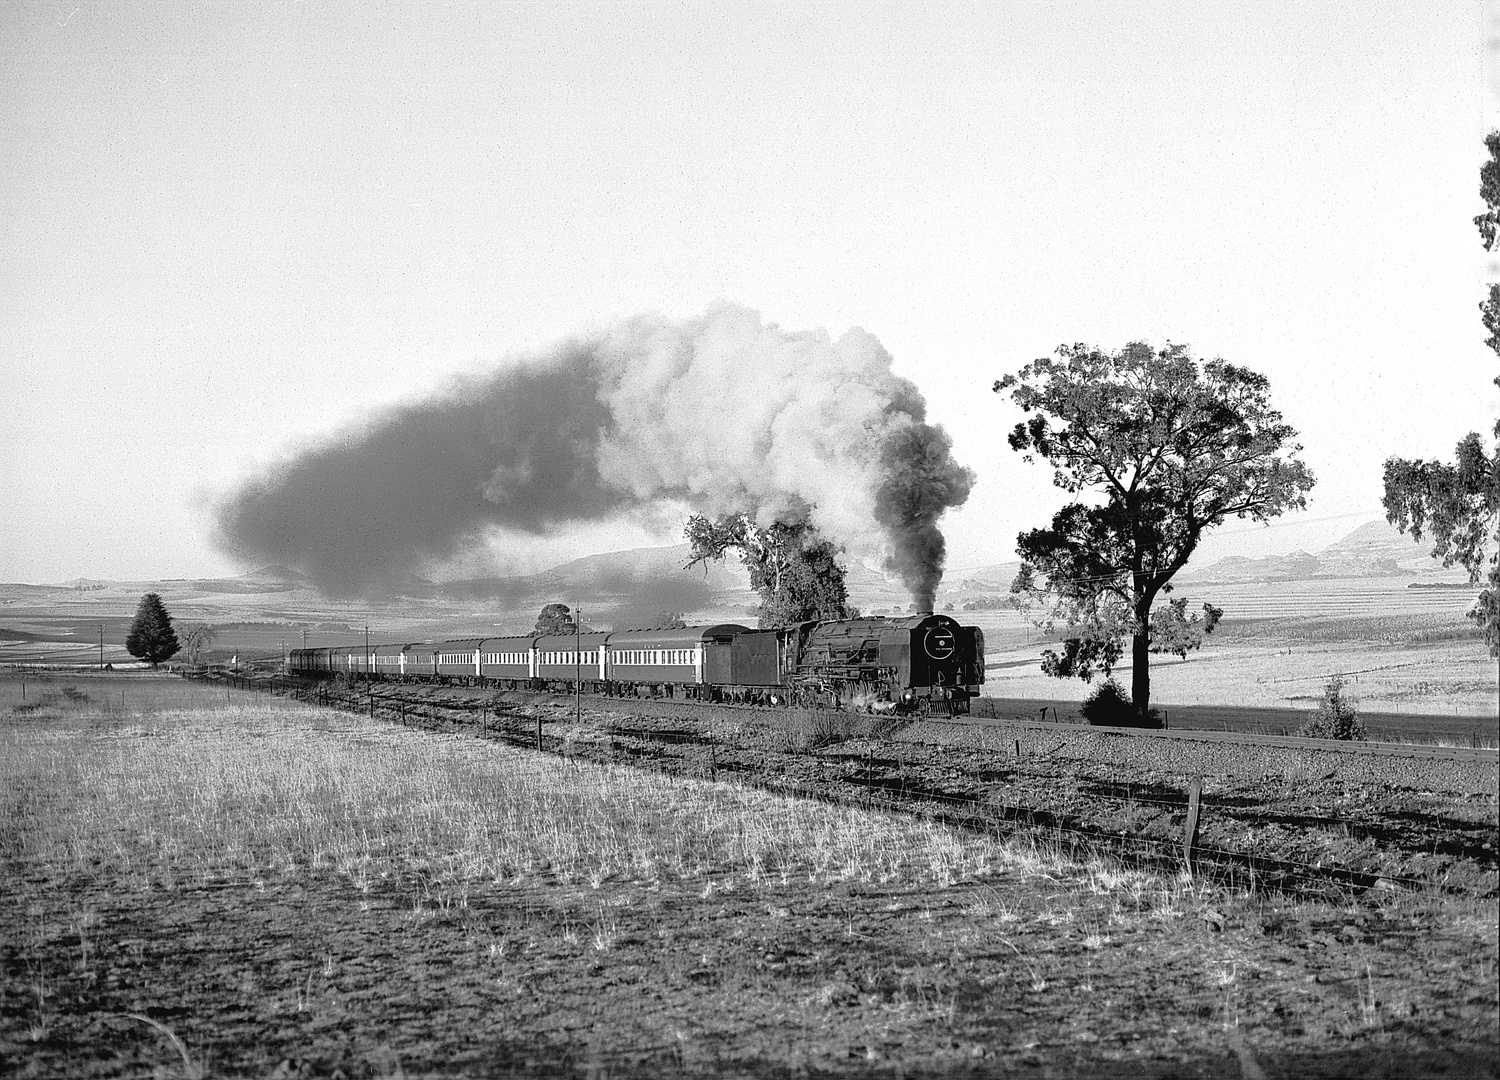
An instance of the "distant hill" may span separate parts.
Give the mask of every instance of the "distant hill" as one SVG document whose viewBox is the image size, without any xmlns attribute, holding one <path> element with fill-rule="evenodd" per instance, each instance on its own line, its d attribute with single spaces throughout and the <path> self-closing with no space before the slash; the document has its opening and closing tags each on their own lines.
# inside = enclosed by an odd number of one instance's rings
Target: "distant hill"
<svg viewBox="0 0 1500 1080">
<path fill-rule="evenodd" d="M 1196 582 L 1240 583 L 1337 578 L 1410 576 L 1431 579 L 1455 577 L 1462 572 L 1443 568 L 1440 561 L 1430 558 L 1431 543 L 1414 541 L 1383 520 L 1361 526 L 1316 554 L 1302 551 L 1253 559 L 1234 555 L 1201 568 L 1189 566 L 1180 574 L 1183 579 Z"/>
<path fill-rule="evenodd" d="M 1300 580 L 1318 576 L 1323 562 L 1317 557 L 1301 550 L 1285 555 L 1277 555 L 1254 559 L 1238 556 L 1230 556 L 1197 571 L 1190 565 L 1180 573 L 1184 579 L 1223 582 Z"/>
<path fill-rule="evenodd" d="M 40 614 L 63 612 L 82 618 L 128 618 L 143 591 L 160 591 L 175 617 L 228 625 L 261 621 L 312 627 L 321 632 L 364 623 L 408 627 L 415 639 L 448 633 L 528 630 L 544 603 L 559 602 L 583 608 L 585 621 L 601 628 L 649 627 L 678 612 L 691 622 L 755 622 L 759 601 L 736 557 L 688 568 L 689 548 L 679 544 L 603 553 L 565 562 L 537 574 L 411 583 L 397 594 L 363 601 L 318 596 L 302 573 L 281 565 L 263 566 L 237 577 L 124 582 L 82 578 L 60 585 L 0 584 L 0 604 L 7 605 L 7 628 L 40 634 L 42 626 L 32 624 Z M 1184 584 L 1255 583 L 1357 577 L 1403 577 L 1408 584 L 1431 585 L 1462 581 L 1464 575 L 1429 558 L 1427 544 L 1415 542 L 1382 521 L 1361 526 L 1319 552 L 1300 551 L 1256 559 L 1233 557 L 1183 571 Z M 938 611 L 992 610 L 1007 604 L 1018 561 L 949 568 L 935 597 Z M 846 569 L 851 604 L 869 615 L 909 611 L 911 599 L 902 581 L 874 561 L 851 560 Z"/>
<path fill-rule="evenodd" d="M 264 581 L 305 583 L 308 579 L 305 575 L 293 569 L 278 564 L 274 564 L 248 572 L 240 576 L 240 580 L 260 580 Z"/>
<path fill-rule="evenodd" d="M 949 568 L 939 588 L 936 605 L 939 611 L 951 610 L 955 615 L 967 610 L 992 610 L 1009 605 L 1010 587 L 1020 567 L 1018 560 L 973 567 Z"/>
<path fill-rule="evenodd" d="M 1400 533 L 1394 526 L 1381 520 L 1363 525 L 1319 553 L 1323 574 L 1333 573 L 1338 576 L 1364 576 L 1370 573 L 1408 572 L 1427 574 L 1444 572 L 1441 562 L 1430 557 L 1433 542 L 1429 539 L 1418 541 Z"/>
</svg>

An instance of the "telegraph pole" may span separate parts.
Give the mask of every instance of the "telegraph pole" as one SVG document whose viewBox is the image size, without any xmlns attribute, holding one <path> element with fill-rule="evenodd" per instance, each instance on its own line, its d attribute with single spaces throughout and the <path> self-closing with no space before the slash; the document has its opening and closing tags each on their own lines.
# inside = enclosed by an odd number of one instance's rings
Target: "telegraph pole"
<svg viewBox="0 0 1500 1080">
<path fill-rule="evenodd" d="M 370 654 L 369 639 L 369 628 L 367 623 L 365 627 L 365 664 L 367 680 L 367 704 L 370 715 L 372 718 L 374 713 L 373 702 L 373 659 Z"/>
<path fill-rule="evenodd" d="M 103 627 L 100 623 L 99 630 L 99 665 L 101 673 L 104 669 L 104 662 Z"/>
<path fill-rule="evenodd" d="M 575 724 L 581 724 L 581 628 L 582 612 L 581 607 L 575 606 Z"/>
</svg>

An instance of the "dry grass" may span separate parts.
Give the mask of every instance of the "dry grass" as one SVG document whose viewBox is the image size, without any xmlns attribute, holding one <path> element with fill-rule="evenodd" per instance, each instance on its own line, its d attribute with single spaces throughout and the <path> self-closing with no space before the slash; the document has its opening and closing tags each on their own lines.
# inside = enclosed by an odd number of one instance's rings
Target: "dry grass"
<svg viewBox="0 0 1500 1080">
<path fill-rule="evenodd" d="M 120 718 L 150 716 L 163 711 L 195 709 L 216 709 L 230 704 L 234 693 L 221 686 L 189 681 L 169 674 L 124 674 L 109 676 L 64 673 L 0 675 L 0 717 L 28 717 L 38 719 L 55 719 L 66 717 Z"/>
<path fill-rule="evenodd" d="M 819 882 L 844 881 L 950 884 L 1037 859 L 1035 852 L 907 818 L 784 798 L 723 783 L 676 780 L 623 768 L 545 758 L 461 736 L 420 735 L 379 723 L 277 701 L 203 711 L 161 712 L 108 725 L 64 720 L 0 729 L 0 783 L 31 803 L 21 840 L 29 856 L 51 865 L 115 874 L 140 883 L 170 886 L 174 880 L 241 880 L 332 870 L 360 885 L 414 875 L 447 890 L 544 873 L 562 882 L 732 877 Z"/>
<path fill-rule="evenodd" d="M 1473 904 L 1473 927 L 1455 925 L 1452 911 L 1291 906 L 1100 860 L 1071 860 L 1036 840 L 1008 841 L 890 815 L 520 751 L 467 736 L 435 735 L 280 701 L 237 694 L 187 710 L 141 699 L 138 711 L 107 714 L 76 701 L 0 723 L 0 789 L 11 794 L 0 862 L 27 872 L 12 879 L 17 918 L 6 953 L 20 978 L 0 1003 L 0 1073 L 27 1062 L 97 1062 L 96 1073 L 296 1074 L 296 1060 L 321 1073 L 542 1073 L 568 1059 L 573 1074 L 686 1075 L 848 1071 L 851 1060 L 890 1070 L 957 1069 L 982 1059 L 1012 1070 L 1118 1061 L 1217 1062 L 1226 1030 L 1245 1030 L 1256 1053 L 1283 1053 L 1283 1073 L 1329 1038 L 1352 1040 L 1390 1031 L 1397 988 L 1425 1015 L 1456 977 L 1453 956 L 1473 956 L 1495 905 Z M 1420 971 L 1379 944 L 1394 930 L 1339 936 L 1354 921 L 1413 928 L 1419 919 L 1446 935 Z M 1462 978 L 1465 1046 L 1488 1037 L 1493 950 Z M 1351 971 L 1357 984 L 1311 984 L 1282 939 L 1326 932 L 1318 970 Z M 1426 1035 L 1408 1025 L 1399 1052 L 1426 1053 Z"/>
</svg>

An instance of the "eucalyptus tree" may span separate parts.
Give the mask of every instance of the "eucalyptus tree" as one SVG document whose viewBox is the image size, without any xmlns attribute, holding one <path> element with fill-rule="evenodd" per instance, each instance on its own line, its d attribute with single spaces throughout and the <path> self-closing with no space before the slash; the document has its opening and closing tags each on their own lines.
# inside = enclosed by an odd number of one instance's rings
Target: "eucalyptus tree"
<svg viewBox="0 0 1500 1080">
<path fill-rule="evenodd" d="M 1055 512 L 1050 526 L 1019 534 L 1017 551 L 1023 563 L 1012 589 L 1027 601 L 1046 604 L 1043 626 L 1065 628 L 1062 652 L 1046 651 L 1043 668 L 1052 676 L 1090 679 L 1097 669 L 1109 673 L 1131 642 L 1132 704 L 1142 720 L 1149 716 L 1151 653 L 1183 654 L 1198 646 L 1223 613 L 1209 604 L 1190 616 L 1183 600 L 1156 607 L 1207 531 L 1233 516 L 1263 522 L 1304 504 L 1315 478 L 1297 456 L 1296 433 L 1272 406 L 1266 377 L 1216 358 L 1200 365 L 1181 344 L 1158 349 L 1138 341 L 1114 353 L 1079 344 L 1064 347 L 993 383 L 996 394 L 1006 391 L 1029 418 L 1015 425 L 1008 442 L 1030 462 L 1040 458 L 1053 467 L 1054 485 L 1079 498 Z"/>
<path fill-rule="evenodd" d="M 1468 572 L 1470 583 L 1477 583 L 1487 567 L 1487 587 L 1480 592 L 1469 614 L 1483 632 L 1491 656 L 1500 657 L 1500 530 L 1500 442 L 1487 452 L 1484 438 L 1472 431 L 1457 443 L 1453 463 L 1390 458 L 1385 461 L 1383 502 L 1389 522 L 1418 540 L 1432 539 L 1432 555 L 1448 566 L 1458 563 Z M 1488 209 L 1474 219 L 1486 251 L 1494 249 L 1500 217 L 1500 131 L 1492 131 L 1484 142 L 1491 156 L 1481 169 L 1480 193 Z M 1484 327 L 1490 332 L 1485 344 L 1500 356 L 1500 285 L 1490 284 L 1486 299 L 1479 305 Z M 1492 433 L 1500 440 L 1499 420 Z"/>
<path fill-rule="evenodd" d="M 808 620 L 838 620 L 857 614 L 849 605 L 844 568 L 837 562 L 838 550 L 807 523 L 775 522 L 763 528 L 741 514 L 729 514 L 714 520 L 699 514 L 689 518 L 684 532 L 691 549 L 690 566 L 713 560 L 723 561 L 730 549 L 737 550 L 761 599 L 759 622 L 762 627 L 775 627 Z"/>
</svg>

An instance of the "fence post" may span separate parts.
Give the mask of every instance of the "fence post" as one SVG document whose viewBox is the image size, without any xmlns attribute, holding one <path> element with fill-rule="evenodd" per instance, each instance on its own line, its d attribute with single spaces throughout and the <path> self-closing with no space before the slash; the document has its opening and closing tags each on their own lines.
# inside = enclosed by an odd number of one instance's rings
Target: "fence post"
<svg viewBox="0 0 1500 1080">
<path fill-rule="evenodd" d="M 536 748 L 539 753 L 543 748 L 542 719 L 539 714 L 536 721 Z"/>
<path fill-rule="evenodd" d="M 1193 855 L 1199 827 L 1202 779 L 1194 779 L 1190 785 L 1188 795 L 1188 808 L 1184 831 L 1183 850 L 1184 867 L 1190 876 L 1193 874 Z"/>
</svg>

